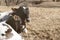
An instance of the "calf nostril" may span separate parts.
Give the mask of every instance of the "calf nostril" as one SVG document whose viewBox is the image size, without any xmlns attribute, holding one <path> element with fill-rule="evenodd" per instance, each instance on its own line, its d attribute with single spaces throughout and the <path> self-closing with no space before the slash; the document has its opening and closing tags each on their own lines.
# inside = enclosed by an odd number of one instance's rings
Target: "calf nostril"
<svg viewBox="0 0 60 40">
<path fill-rule="evenodd" d="M 1 34 L 3 36 L 6 34 Z"/>
<path fill-rule="evenodd" d="M 29 22 L 31 21 L 27 19 L 27 22 Z"/>
</svg>

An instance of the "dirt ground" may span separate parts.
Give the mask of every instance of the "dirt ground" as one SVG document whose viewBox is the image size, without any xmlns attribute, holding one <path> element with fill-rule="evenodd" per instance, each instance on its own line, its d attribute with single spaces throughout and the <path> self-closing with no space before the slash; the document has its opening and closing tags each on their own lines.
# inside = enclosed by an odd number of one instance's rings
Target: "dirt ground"
<svg viewBox="0 0 60 40">
<path fill-rule="evenodd" d="M 30 7 L 30 14 L 31 22 L 27 24 L 28 34 L 24 36 L 26 40 L 60 40 L 60 8 L 45 8 L 37 7 L 39 8 L 35 7 Z"/>
<path fill-rule="evenodd" d="M 35 7 L 29 7 L 30 13 L 30 23 L 27 23 L 28 34 L 27 32 L 27 34 L 23 34 L 23 36 L 25 39 L 26 40 L 60 40 L 60 8 L 49 8 Z M 11 10 L 12 7 L 0 7 L 0 11 L 6 11 Z"/>
</svg>

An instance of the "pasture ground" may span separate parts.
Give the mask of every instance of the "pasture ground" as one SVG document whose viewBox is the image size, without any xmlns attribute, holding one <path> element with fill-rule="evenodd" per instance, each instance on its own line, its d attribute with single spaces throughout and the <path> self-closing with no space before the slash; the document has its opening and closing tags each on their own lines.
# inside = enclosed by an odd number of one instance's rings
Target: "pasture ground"
<svg viewBox="0 0 60 40">
<path fill-rule="evenodd" d="M 27 25 L 28 33 L 27 34 L 23 34 L 23 35 L 25 39 L 26 40 L 60 40 L 60 8 L 49 8 L 35 7 L 29 7 L 30 11 L 30 16 L 31 20 L 29 24 L 28 22 Z M 0 10 L 1 11 L 6 11 L 11 10 L 12 7 L 2 7 L 1 5 Z"/>
</svg>

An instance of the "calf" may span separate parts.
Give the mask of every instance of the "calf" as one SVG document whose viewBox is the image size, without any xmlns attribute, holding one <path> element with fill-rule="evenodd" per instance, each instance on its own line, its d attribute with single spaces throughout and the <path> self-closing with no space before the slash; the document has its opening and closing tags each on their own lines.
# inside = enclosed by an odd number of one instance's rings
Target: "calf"
<svg viewBox="0 0 60 40">
<path fill-rule="evenodd" d="M 12 15 L 13 16 L 9 18 L 11 19 L 8 19 L 6 23 L 7 23 L 12 26 L 13 29 L 19 33 L 23 32 L 27 33 L 26 25 L 26 21 L 27 22 L 31 21 L 29 19 L 29 8 L 25 6 L 21 6 L 18 8 L 12 8 L 13 12 L 14 11 Z"/>
</svg>

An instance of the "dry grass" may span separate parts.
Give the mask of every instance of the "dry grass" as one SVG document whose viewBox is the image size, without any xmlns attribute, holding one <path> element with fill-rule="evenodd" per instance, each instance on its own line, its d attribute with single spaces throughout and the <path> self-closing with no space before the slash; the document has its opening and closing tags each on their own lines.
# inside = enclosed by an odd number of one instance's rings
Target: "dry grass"
<svg viewBox="0 0 60 40">
<path fill-rule="evenodd" d="M 18 8 L 18 6 L 0 6 L 0 11 L 2 12 L 6 11 L 10 11 L 12 7 L 13 8 Z"/>
<path fill-rule="evenodd" d="M 44 8 L 38 7 L 40 8 L 35 7 L 31 7 L 30 9 L 30 13 L 31 21 L 28 25 L 27 27 L 29 31 L 27 38 L 27 40 L 57 40 L 57 39 L 60 40 L 60 8 Z M 29 38 L 30 39 L 28 39 L 28 38 Z"/>
<path fill-rule="evenodd" d="M 23 35 L 25 39 L 26 40 L 60 40 L 60 8 L 45 8 L 37 7 L 39 8 L 35 7 L 29 7 L 30 11 L 30 15 L 31 21 L 32 22 L 28 23 L 27 24 L 28 33 Z M 11 10 L 11 7 L 0 7 L 1 12 L 2 11 L 5 11 Z M 9 10 L 7 10 L 7 9 L 8 9 Z"/>
</svg>

